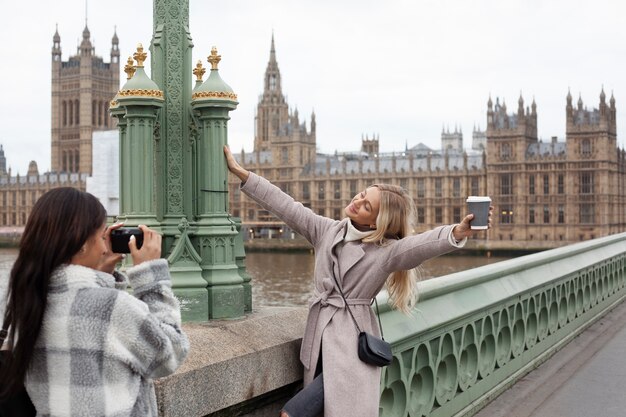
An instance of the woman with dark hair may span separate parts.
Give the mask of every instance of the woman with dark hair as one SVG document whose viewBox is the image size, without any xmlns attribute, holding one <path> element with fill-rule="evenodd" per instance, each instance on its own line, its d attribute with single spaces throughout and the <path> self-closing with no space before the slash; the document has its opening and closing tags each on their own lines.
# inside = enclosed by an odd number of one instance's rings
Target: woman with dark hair
<svg viewBox="0 0 626 417">
<path fill-rule="evenodd" d="M 113 271 L 123 255 L 111 253 L 110 232 L 122 224 L 106 227 L 106 211 L 93 195 L 71 188 L 58 188 L 45 193 L 34 205 L 21 238 L 18 257 L 11 271 L 3 328 L 8 327 L 8 336 L 4 347 L 13 353 L 0 370 L 0 402 L 24 384 L 39 416 L 156 416 L 158 412 L 152 379 L 173 373 L 183 361 L 189 348 L 187 337 L 182 331 L 179 304 L 172 292 L 167 260 L 160 258 L 162 236 L 145 226 L 139 226 L 145 236 L 140 250 L 132 237 L 129 244 L 134 266 L 125 271 L 134 295 L 122 290 L 127 286 L 126 277 Z"/>
<path fill-rule="evenodd" d="M 242 181 L 241 190 L 262 207 L 271 212 L 310 242 L 315 250 L 314 293 L 309 303 L 309 312 L 301 347 L 300 359 L 304 366 L 304 389 L 287 403 L 281 413 L 281 417 L 295 417 L 323 415 L 327 417 L 377 417 L 379 413 L 380 368 L 361 361 L 357 353 L 358 325 L 361 331 L 380 336 L 377 320 L 370 306 L 374 297 L 386 283 L 392 307 L 409 314 L 417 299 L 415 268 L 426 260 L 452 251 L 463 246 L 467 238 L 474 234 L 469 225 L 474 216 L 470 213 L 459 224 L 440 226 L 430 231 L 415 235 L 411 233 L 410 221 L 413 214 L 413 200 L 402 187 L 386 184 L 375 184 L 358 193 L 344 209 L 344 220 L 335 220 L 317 215 L 263 178 L 242 168 L 226 146 L 224 150 L 229 170 Z"/>
</svg>

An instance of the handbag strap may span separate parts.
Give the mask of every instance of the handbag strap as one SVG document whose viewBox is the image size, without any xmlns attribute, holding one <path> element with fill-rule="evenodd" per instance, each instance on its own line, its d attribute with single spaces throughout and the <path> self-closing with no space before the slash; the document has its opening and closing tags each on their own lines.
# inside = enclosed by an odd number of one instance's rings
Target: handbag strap
<svg viewBox="0 0 626 417">
<path fill-rule="evenodd" d="M 333 278 L 348 311 L 360 335 L 361 331 L 362 332 L 353 314 L 345 296 L 340 285 L 339 284 L 334 272 L 335 263 L 333 260 L 332 269 L 331 268 Z M 376 306 L 376 312 L 377 316 L 382 339 L 384 340 L 383 331 L 379 313 L 377 300 L 376 297 L 373 297 L 373 301 Z"/>
</svg>

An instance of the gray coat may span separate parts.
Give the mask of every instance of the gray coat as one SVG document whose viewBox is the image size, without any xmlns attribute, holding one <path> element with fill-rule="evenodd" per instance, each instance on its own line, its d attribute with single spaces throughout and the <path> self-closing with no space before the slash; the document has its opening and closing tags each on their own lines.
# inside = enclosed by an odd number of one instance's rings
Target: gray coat
<svg viewBox="0 0 626 417">
<path fill-rule="evenodd" d="M 378 417 L 380 368 L 366 364 L 359 360 L 357 353 L 357 330 L 334 283 L 332 269 L 362 330 L 379 335 L 375 314 L 370 307 L 371 300 L 382 288 L 390 273 L 414 268 L 426 260 L 454 250 L 449 238 L 453 226 L 441 226 L 431 231 L 393 241 L 384 246 L 358 241 L 344 242 L 345 231 L 348 219 L 338 221 L 317 215 L 260 176 L 250 172 L 249 178 L 242 187 L 242 191 L 263 207 L 274 214 L 311 243 L 315 250 L 314 294 L 309 303 L 309 313 L 302 343 L 300 358 L 305 368 L 304 377 L 306 385 L 312 381 L 320 352 L 322 356 L 325 401 L 324 408 L 326 417 Z"/>
</svg>

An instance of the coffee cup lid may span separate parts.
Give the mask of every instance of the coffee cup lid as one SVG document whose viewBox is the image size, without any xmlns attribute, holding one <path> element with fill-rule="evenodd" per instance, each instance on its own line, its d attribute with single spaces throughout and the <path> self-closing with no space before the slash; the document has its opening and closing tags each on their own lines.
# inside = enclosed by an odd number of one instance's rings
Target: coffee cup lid
<svg viewBox="0 0 626 417">
<path fill-rule="evenodd" d="M 491 202 L 491 198 L 487 196 L 469 196 L 466 201 L 467 202 Z"/>
</svg>

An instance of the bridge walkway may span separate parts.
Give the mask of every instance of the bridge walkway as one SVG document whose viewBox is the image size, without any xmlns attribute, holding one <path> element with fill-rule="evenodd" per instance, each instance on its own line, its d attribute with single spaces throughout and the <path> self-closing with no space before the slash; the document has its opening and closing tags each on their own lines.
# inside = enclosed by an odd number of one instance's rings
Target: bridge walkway
<svg viewBox="0 0 626 417">
<path fill-rule="evenodd" d="M 594 323 L 557 353 L 523 378 L 475 415 L 478 417 L 626 417 L 626 302 L 623 302 Z"/>
</svg>

